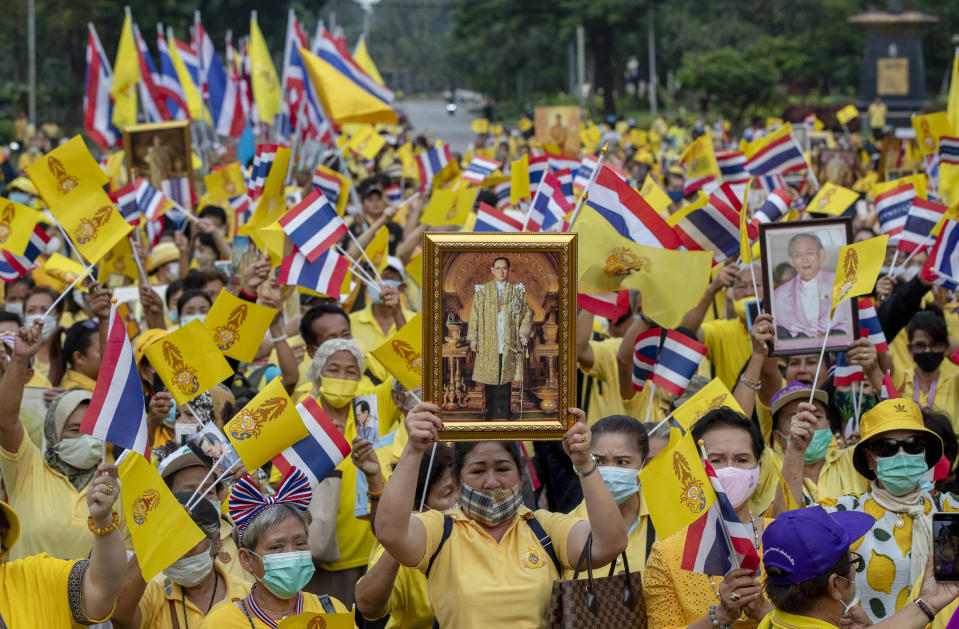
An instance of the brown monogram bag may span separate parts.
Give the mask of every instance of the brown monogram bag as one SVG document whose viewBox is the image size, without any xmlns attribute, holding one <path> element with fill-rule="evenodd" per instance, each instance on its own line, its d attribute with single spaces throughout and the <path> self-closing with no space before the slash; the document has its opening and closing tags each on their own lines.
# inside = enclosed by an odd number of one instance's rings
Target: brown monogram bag
<svg viewBox="0 0 959 629">
<path fill-rule="evenodd" d="M 573 580 L 559 579 L 553 582 L 546 624 L 547 629 L 646 629 L 647 623 L 640 573 L 630 573 L 625 551 L 622 555 L 625 573 L 613 575 L 617 563 L 612 561 L 608 576 L 594 578 L 590 559 L 592 536 L 590 535 L 579 559 Z M 585 560 L 588 578 L 584 580 L 577 579 Z"/>
</svg>

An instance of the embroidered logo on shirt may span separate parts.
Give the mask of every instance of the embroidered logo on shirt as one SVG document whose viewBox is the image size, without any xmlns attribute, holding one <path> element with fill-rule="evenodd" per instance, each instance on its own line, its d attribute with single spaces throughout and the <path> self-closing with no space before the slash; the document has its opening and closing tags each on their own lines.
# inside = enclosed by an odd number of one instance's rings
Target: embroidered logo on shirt
<svg viewBox="0 0 959 629">
<path fill-rule="evenodd" d="M 534 569 L 543 567 L 545 564 L 539 550 L 532 548 L 527 545 L 527 549 L 523 555 L 521 563 L 524 567 Z"/>
</svg>

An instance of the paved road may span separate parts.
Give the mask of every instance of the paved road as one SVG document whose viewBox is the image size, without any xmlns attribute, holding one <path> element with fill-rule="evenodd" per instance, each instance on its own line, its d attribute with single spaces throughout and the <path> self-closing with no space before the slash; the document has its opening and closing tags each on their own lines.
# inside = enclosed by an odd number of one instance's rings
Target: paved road
<svg viewBox="0 0 959 629">
<path fill-rule="evenodd" d="M 461 105 L 455 115 L 451 116 L 446 113 L 444 100 L 405 100 L 398 103 L 397 108 L 406 112 L 415 130 L 428 134 L 431 139 L 439 139 L 449 144 L 453 151 L 461 152 L 465 151 L 468 145 L 476 136 L 471 129 L 471 122 L 474 116 Z"/>
</svg>

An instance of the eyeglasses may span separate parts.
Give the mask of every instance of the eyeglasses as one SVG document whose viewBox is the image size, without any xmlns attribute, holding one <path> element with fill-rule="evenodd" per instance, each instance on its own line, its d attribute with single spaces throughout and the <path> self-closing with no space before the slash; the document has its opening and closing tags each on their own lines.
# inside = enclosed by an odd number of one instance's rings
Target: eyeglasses
<svg viewBox="0 0 959 629">
<path fill-rule="evenodd" d="M 858 553 L 850 550 L 850 563 L 856 573 L 860 572 L 863 568 L 865 564 L 864 558 Z"/>
<path fill-rule="evenodd" d="M 946 343 L 936 342 L 929 344 L 922 342 L 915 342 L 908 345 L 910 352 L 915 353 L 923 353 L 931 351 L 935 352 L 944 351 L 946 347 Z"/>
<path fill-rule="evenodd" d="M 907 454 L 914 455 L 924 453 L 926 449 L 926 438 L 914 435 L 901 440 L 897 440 L 890 438 L 886 438 L 871 440 L 868 445 L 869 449 L 878 457 L 886 457 L 893 456 L 899 452 L 900 448 Z"/>
</svg>

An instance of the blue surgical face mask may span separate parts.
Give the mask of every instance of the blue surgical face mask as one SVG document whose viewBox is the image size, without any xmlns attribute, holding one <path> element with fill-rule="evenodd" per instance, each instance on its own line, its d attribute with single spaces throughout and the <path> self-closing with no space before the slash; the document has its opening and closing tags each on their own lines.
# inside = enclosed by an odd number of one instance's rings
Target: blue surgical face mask
<svg viewBox="0 0 959 629">
<path fill-rule="evenodd" d="M 828 428 L 815 430 L 812 438 L 804 454 L 804 463 L 809 464 L 818 462 L 825 458 L 832 440 L 832 433 Z"/>
<path fill-rule="evenodd" d="M 33 207 L 33 198 L 29 194 L 19 191 L 11 191 L 8 195 L 8 199 L 13 202 L 30 207 Z"/>
<path fill-rule="evenodd" d="M 901 496 L 913 490 L 929 468 L 926 462 L 925 453 L 915 454 L 908 454 L 903 451 L 889 457 L 877 457 L 877 463 L 876 474 L 878 479 L 889 492 L 897 496 Z"/>
<path fill-rule="evenodd" d="M 264 570 L 264 575 L 260 580 L 273 594 L 282 599 L 289 599 L 296 595 L 310 580 L 315 571 L 311 551 L 294 551 L 292 552 L 258 555 L 262 559 Z"/>
<path fill-rule="evenodd" d="M 670 198 L 672 202 L 677 203 L 683 199 L 683 190 L 667 190 L 667 194 L 669 198 Z"/>
<path fill-rule="evenodd" d="M 171 322 L 175 324 L 178 323 L 178 314 L 177 310 L 174 309 L 169 311 L 169 318 Z"/>
<path fill-rule="evenodd" d="M 205 318 L 205 314 L 194 314 L 190 315 L 186 315 L 180 318 L 180 325 L 184 326 L 194 320 L 198 320 L 202 323 Z"/>
<path fill-rule="evenodd" d="M 599 466 L 597 469 L 613 496 L 617 504 L 621 504 L 631 496 L 639 492 L 638 470 L 632 468 L 628 468 L 612 466 Z"/>
</svg>

